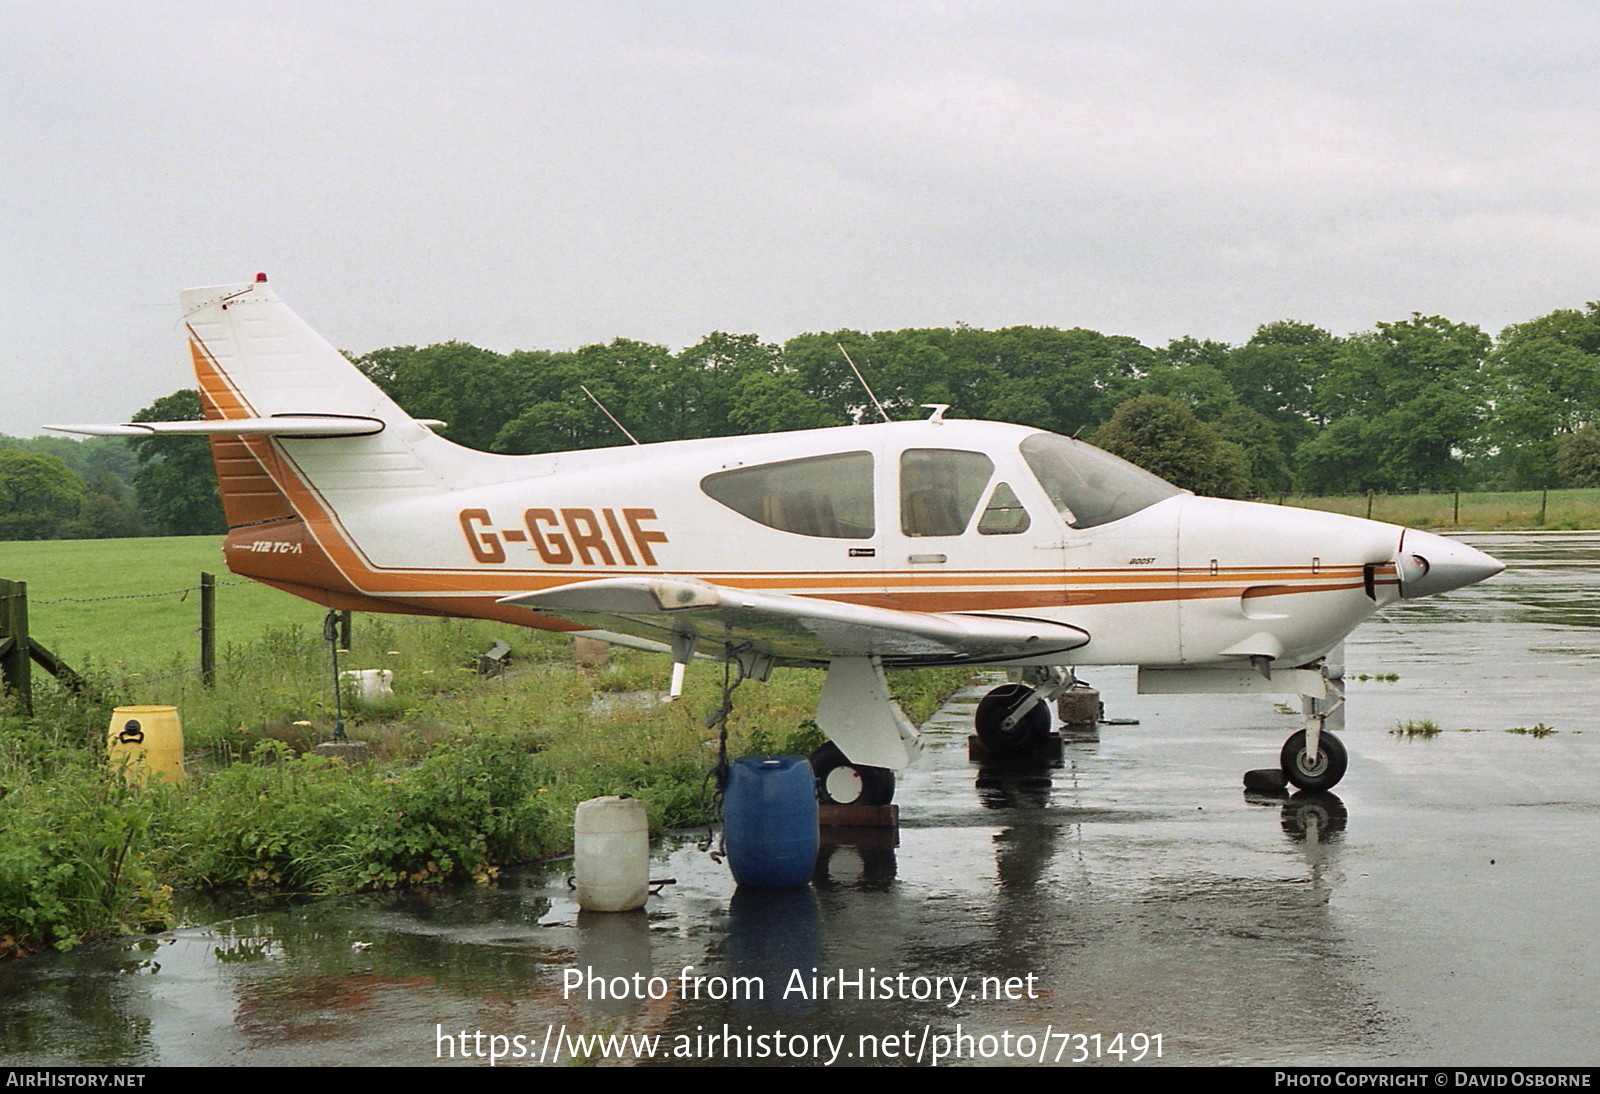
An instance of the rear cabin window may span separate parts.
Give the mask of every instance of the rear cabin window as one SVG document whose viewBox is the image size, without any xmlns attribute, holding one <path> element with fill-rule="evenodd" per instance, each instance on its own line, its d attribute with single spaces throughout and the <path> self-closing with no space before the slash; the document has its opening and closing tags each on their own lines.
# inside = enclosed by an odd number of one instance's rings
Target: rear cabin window
<svg viewBox="0 0 1600 1094">
<path fill-rule="evenodd" d="M 864 539 L 874 536 L 873 456 L 868 452 L 850 452 L 766 464 L 715 473 L 703 478 L 701 488 L 708 496 L 748 518 L 780 531 L 823 538 Z"/>
<path fill-rule="evenodd" d="M 908 537 L 955 536 L 965 531 L 993 473 L 994 465 L 988 456 L 976 452 L 930 449 L 908 449 L 901 455 L 900 470 L 902 531 Z"/>
</svg>

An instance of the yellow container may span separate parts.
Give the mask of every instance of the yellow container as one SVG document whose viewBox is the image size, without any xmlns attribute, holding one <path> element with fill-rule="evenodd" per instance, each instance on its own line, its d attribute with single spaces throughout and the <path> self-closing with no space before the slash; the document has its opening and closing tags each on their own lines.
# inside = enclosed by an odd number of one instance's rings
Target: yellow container
<svg viewBox="0 0 1600 1094">
<path fill-rule="evenodd" d="M 133 777 L 179 783 L 185 780 L 183 764 L 183 736 L 176 706 L 125 706 L 114 709 L 108 736 L 108 761 L 114 767 L 126 765 L 125 770 Z"/>
</svg>

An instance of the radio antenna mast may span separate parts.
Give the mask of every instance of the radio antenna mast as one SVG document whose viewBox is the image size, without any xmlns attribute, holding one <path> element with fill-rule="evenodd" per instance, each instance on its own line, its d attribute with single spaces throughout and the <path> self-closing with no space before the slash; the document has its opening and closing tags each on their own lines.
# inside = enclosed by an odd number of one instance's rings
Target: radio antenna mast
<svg viewBox="0 0 1600 1094">
<path fill-rule="evenodd" d="M 878 400 L 859 369 L 841 342 L 835 342 L 858 380 L 866 391 L 875 406 L 885 422 L 893 421 Z"/>
<path fill-rule="evenodd" d="M 642 445 L 611 413 L 597 397 L 584 385 L 580 384 L 580 388 L 618 429 L 635 445 Z"/>
</svg>

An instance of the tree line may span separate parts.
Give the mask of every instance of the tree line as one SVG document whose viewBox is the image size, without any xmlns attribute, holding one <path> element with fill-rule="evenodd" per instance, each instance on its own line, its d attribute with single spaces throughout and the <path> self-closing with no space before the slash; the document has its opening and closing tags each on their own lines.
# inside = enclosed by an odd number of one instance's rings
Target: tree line
<svg viewBox="0 0 1600 1094">
<path fill-rule="evenodd" d="M 463 343 L 388 347 L 351 359 L 413 416 L 445 420 L 444 436 L 469 447 L 513 455 L 625 444 L 627 440 L 582 389 L 587 389 L 642 443 L 802 429 L 877 420 L 878 413 L 845 357 L 855 360 L 891 418 L 922 416 L 921 404 L 949 403 L 949 415 L 1011 422 L 1087 439 L 1199 493 L 1233 497 L 1600 485 L 1600 303 L 1511 325 L 1495 339 L 1475 326 L 1418 314 L 1343 337 L 1292 319 L 1264 325 L 1240 346 L 1184 336 L 1159 347 L 1082 328 L 1016 327 L 988 331 L 969 327 L 811 333 L 774 344 L 748 334 L 712 333 L 684 350 L 624 339 L 572 350 L 500 353 Z M 57 440 L 0 438 L 0 539 L 216 532 L 223 528 L 204 440 L 194 438 Z M 199 417 L 195 392 L 179 391 L 140 411 L 136 421 Z"/>
</svg>

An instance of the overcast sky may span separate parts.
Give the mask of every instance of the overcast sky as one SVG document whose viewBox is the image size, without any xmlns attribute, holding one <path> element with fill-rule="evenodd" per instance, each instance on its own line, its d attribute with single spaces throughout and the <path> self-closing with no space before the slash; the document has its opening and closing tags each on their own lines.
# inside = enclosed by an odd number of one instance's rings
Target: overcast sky
<svg viewBox="0 0 1600 1094">
<path fill-rule="evenodd" d="M 945 325 L 1086 327 L 1158 345 L 1183 334 L 1240 343 L 1262 323 L 1294 317 L 1343 334 L 1422 311 L 1489 329 L 1600 298 L 1600 6 L 1589 2 L 1191 2 L 841 3 L 669 2 L 113 3 L 0 1 L 0 432 L 31 436 L 43 423 L 118 420 L 191 381 L 179 349 L 177 290 L 269 274 L 279 293 L 338 347 L 354 350 L 459 339 L 500 350 L 572 347 L 622 336 L 681 347 L 716 329 L 780 340 L 804 331 Z"/>
</svg>

